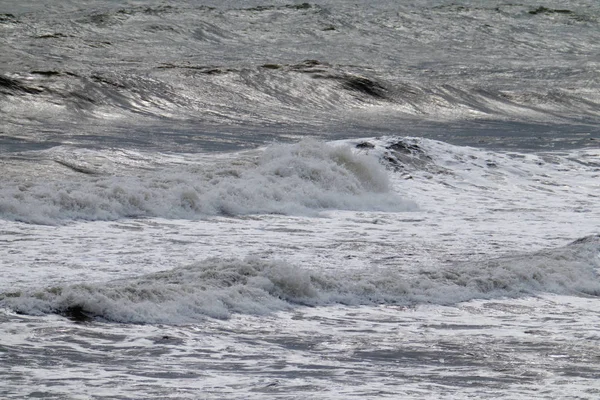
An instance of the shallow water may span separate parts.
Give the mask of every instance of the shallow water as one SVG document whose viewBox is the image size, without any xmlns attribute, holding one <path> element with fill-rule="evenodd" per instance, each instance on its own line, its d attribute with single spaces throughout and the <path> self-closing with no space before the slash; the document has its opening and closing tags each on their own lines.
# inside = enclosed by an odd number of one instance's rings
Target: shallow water
<svg viewBox="0 0 600 400">
<path fill-rule="evenodd" d="M 182 327 L 146 325 L 120 325 L 101 323 L 68 324 L 58 318 L 11 317 L 13 330 L 17 326 L 20 332 L 9 331 L 10 342 L 3 345 L 3 365 L 11 368 L 13 384 L 6 385 L 2 395 L 8 398 L 30 397 L 61 398 L 160 398 L 220 398 L 232 396 L 250 398 L 294 398 L 307 395 L 316 398 L 343 398 L 347 396 L 363 396 L 369 398 L 419 398 L 435 396 L 441 398 L 498 398 L 549 398 L 577 396 L 592 399 L 598 392 L 597 316 L 596 299 L 545 296 L 520 300 L 471 301 L 458 307 L 429 306 L 423 305 L 411 308 L 389 306 L 363 307 L 303 308 L 266 317 L 239 315 L 225 321 L 207 321 L 201 324 Z M 40 357 L 43 348 L 53 349 Z"/>
</svg>

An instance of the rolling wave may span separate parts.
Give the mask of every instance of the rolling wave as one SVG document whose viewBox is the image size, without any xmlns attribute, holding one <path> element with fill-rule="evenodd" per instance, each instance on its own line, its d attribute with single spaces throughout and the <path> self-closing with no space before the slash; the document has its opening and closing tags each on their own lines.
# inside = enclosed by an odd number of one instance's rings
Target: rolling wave
<svg viewBox="0 0 600 400">
<path fill-rule="evenodd" d="M 597 197 L 598 153 L 593 150 L 539 153 L 497 152 L 451 145 L 443 142 L 416 138 L 383 137 L 341 141 L 328 143 L 310 139 L 293 144 L 272 145 L 261 150 L 220 155 L 216 154 L 175 156 L 117 150 L 96 151 L 62 147 L 36 152 L 27 152 L 18 157 L 3 159 L 4 174 L 0 191 L 0 218 L 31 223 L 60 224 L 75 220 L 109 220 L 153 217 L 194 219 L 217 215 L 236 216 L 254 214 L 315 215 L 325 210 L 350 210 L 395 212 L 415 210 L 418 206 L 409 199 L 415 195 L 428 202 L 432 198 L 424 193 L 431 190 L 440 201 L 468 193 L 478 198 L 516 207 L 520 198 L 529 199 L 531 207 L 544 208 L 550 199 L 563 207 L 574 205 L 577 212 L 592 212 Z"/>
<path fill-rule="evenodd" d="M 0 305 L 21 313 L 37 315 L 51 313 L 58 313 L 77 320 L 96 318 L 110 321 L 130 323 L 160 323 L 177 324 L 198 322 L 206 317 L 227 318 L 233 313 L 263 314 L 304 305 L 321 306 L 336 304 L 358 305 L 389 304 L 408 306 L 427 303 L 440 304 L 454 304 L 470 300 L 525 296 L 546 293 L 592 296 L 600 296 L 600 237 L 596 235 L 582 238 L 564 247 L 530 253 L 413 272 L 383 271 L 379 269 L 351 273 L 343 272 L 332 275 L 290 265 L 282 261 L 271 261 L 258 258 L 238 259 L 210 259 L 188 266 L 135 278 L 104 283 L 67 285 L 38 290 L 27 290 L 0 294 Z"/>
<path fill-rule="evenodd" d="M 404 200 L 391 189 L 385 169 L 373 157 L 352 153 L 350 146 L 334 146 L 312 140 L 306 140 L 294 145 L 274 145 L 254 157 L 238 158 L 213 165 L 209 163 L 157 168 L 153 167 L 148 171 L 138 168 L 128 169 L 127 174 L 110 172 L 110 168 L 66 158 L 62 156 L 54 159 L 57 164 L 56 173 L 36 179 L 37 171 L 31 171 L 31 179 L 23 181 L 23 170 L 17 167 L 14 177 L 6 176 L 0 194 L 0 214 L 1 218 L 33 223 L 57 224 L 73 220 L 108 220 L 137 217 L 198 218 L 214 215 L 281 214 L 313 215 L 323 210 L 334 209 L 404 211 L 415 209 L 414 203 Z"/>
<path fill-rule="evenodd" d="M 347 121 L 353 111 L 369 108 L 387 113 L 387 117 L 417 117 L 427 120 L 463 120 L 492 119 L 549 122 L 563 122 L 592 120 L 600 116 L 600 100 L 594 91 L 587 88 L 533 87 L 523 90 L 462 82 L 408 80 L 351 66 L 335 65 L 315 60 L 306 60 L 295 64 L 270 63 L 244 67 L 194 64 L 189 62 L 165 63 L 158 65 L 143 75 L 109 72 L 84 73 L 61 69 L 39 70 L 0 76 L 0 93 L 2 102 L 24 120 L 31 119 L 31 106 L 43 113 L 45 105 L 55 106 L 54 111 L 73 118 L 85 116 L 94 119 L 123 119 L 131 116 L 184 121 L 190 119 L 211 123 L 267 124 L 271 123 L 308 124 L 332 120 Z"/>
</svg>

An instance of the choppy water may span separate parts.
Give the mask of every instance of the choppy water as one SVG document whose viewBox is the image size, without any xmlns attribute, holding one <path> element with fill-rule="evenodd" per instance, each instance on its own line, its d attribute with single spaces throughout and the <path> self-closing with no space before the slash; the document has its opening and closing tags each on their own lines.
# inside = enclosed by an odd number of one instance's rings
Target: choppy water
<svg viewBox="0 0 600 400">
<path fill-rule="evenodd" d="M 34 1 L 0 4 L 0 364 L 0 397 L 73 399 L 224 398 L 596 398 L 600 390 L 598 360 L 600 234 L 600 167 L 598 83 L 599 5 L 583 1 L 510 4 L 501 2 L 371 2 L 359 5 L 333 0 L 312 3 L 262 2 L 132 2 L 92 1 L 44 5 Z"/>
</svg>

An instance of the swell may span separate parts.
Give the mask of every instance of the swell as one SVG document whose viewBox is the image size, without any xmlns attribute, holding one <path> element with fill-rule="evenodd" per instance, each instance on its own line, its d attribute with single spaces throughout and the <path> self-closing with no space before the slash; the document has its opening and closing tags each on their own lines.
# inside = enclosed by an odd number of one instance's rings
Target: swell
<svg viewBox="0 0 600 400">
<path fill-rule="evenodd" d="M 81 118 L 83 112 L 89 118 L 104 119 L 108 114 L 124 118 L 131 114 L 162 119 L 166 118 L 178 120 L 193 119 L 210 122 L 243 122 L 247 124 L 281 122 L 295 123 L 322 122 L 332 119 L 348 119 L 352 110 L 362 110 L 366 107 L 383 112 L 389 117 L 418 117 L 424 120 L 472 120 L 477 119 L 556 122 L 592 121 L 600 116 L 600 99 L 593 91 L 583 88 L 544 87 L 535 85 L 522 89 L 503 88 L 477 84 L 416 80 L 404 80 L 398 76 L 373 72 L 371 68 L 337 65 L 315 60 L 307 60 L 296 64 L 269 63 L 255 66 L 200 65 L 186 62 L 158 64 L 140 76 L 119 72 L 101 72 L 85 73 L 54 69 L 0 76 L 0 93 L 5 95 L 2 101 L 11 105 L 15 117 L 27 118 L 32 105 L 42 108 L 46 104 L 59 106 L 72 118 Z"/>
<path fill-rule="evenodd" d="M 177 97 L 170 95 L 168 86 L 156 80 L 141 77 L 115 76 L 108 74 L 93 73 L 88 75 L 62 70 L 33 70 L 27 74 L 19 74 L 15 77 L 0 76 L 0 93 L 7 95 L 2 101 L 11 104 L 11 97 L 17 97 L 14 108 L 17 112 L 19 104 L 22 111 L 26 112 L 28 107 L 35 106 L 42 108 L 46 105 L 59 106 L 56 111 L 66 113 L 72 118 L 85 116 L 104 118 L 108 112 L 118 115 L 138 114 L 154 116 L 164 115 L 164 105 L 171 103 L 170 108 L 176 105 Z"/>
<path fill-rule="evenodd" d="M 389 2 L 372 2 L 359 8 L 339 2 L 254 4 L 243 7 L 228 4 L 200 5 L 185 2 L 177 5 L 119 5 L 99 0 L 89 0 L 89 7 L 32 7 L 32 13 L 0 13 L 0 23 L 7 33 L 6 62 L 0 73 L 0 94 L 22 120 L 27 120 L 33 106 L 57 105 L 52 113 L 66 112 L 76 122 L 84 116 L 127 119 L 133 113 L 154 118 L 252 124 L 321 122 L 348 120 L 357 109 L 383 111 L 377 116 L 417 116 L 424 119 L 504 119 L 546 121 L 567 120 L 597 121 L 600 102 L 594 85 L 596 66 L 585 61 L 596 52 L 598 13 L 597 5 L 558 8 L 542 4 L 393 5 Z"/>
</svg>

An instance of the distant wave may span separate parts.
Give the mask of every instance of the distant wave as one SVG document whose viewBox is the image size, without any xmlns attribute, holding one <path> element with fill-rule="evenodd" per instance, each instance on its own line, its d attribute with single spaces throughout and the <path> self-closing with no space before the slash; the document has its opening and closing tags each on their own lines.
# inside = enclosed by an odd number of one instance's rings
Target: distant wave
<svg viewBox="0 0 600 400">
<path fill-rule="evenodd" d="M 3 102 L 11 107 L 12 117 L 30 119 L 31 107 L 38 108 L 43 114 L 45 105 L 59 106 L 52 111 L 80 118 L 84 115 L 89 118 L 125 118 L 131 116 L 185 120 L 190 118 L 213 123 L 241 123 L 250 124 L 279 122 L 306 123 L 315 118 L 320 121 L 338 117 L 331 112 L 341 112 L 344 121 L 353 110 L 376 106 L 392 116 L 417 117 L 421 119 L 440 120 L 504 119 L 523 121 L 564 122 L 597 118 L 600 114 L 600 100 L 594 91 L 586 88 L 563 88 L 556 86 L 532 86 L 521 89 L 508 89 L 475 83 L 416 80 L 409 80 L 372 72 L 371 68 L 336 65 L 316 60 L 306 60 L 295 64 L 271 63 L 256 66 L 200 65 L 187 62 L 158 64 L 140 76 L 119 72 L 85 72 L 57 69 L 24 71 L 10 76 L 0 74 L 0 95 L 4 94 Z"/>
<path fill-rule="evenodd" d="M 312 127 L 314 131 L 343 125 L 347 127 L 392 126 L 408 119 L 423 121 L 511 121 L 584 125 L 595 133 L 600 112 L 600 101 L 596 84 L 597 68 L 588 55 L 597 53 L 599 6 L 590 0 L 558 8 L 536 2 L 489 4 L 474 2 L 440 5 L 418 2 L 398 4 L 390 1 L 369 2 L 359 5 L 336 1 L 242 5 L 233 3 L 121 4 L 104 0 L 88 0 L 85 7 L 71 3 L 49 8 L 36 3 L 8 5 L 0 17 L 0 25 L 6 33 L 5 59 L 0 72 L 0 114 L 20 135 L 27 124 L 58 132 L 54 140 L 61 141 L 61 133 L 82 137 L 97 125 L 110 129 L 116 121 L 135 130 L 141 123 L 168 125 L 192 121 L 205 124 L 262 127 L 270 125 Z M 37 141 L 36 128 L 24 135 Z M 363 115 L 370 120 L 361 125 Z"/>
<path fill-rule="evenodd" d="M 196 322 L 206 317 L 227 318 L 233 313 L 263 314 L 299 306 L 322 306 L 334 304 L 362 305 L 385 304 L 413 305 L 426 303 L 453 304 L 474 299 L 485 299 L 522 296 L 546 293 L 592 296 L 600 296 L 600 235 L 580 239 L 564 247 L 476 262 L 457 264 L 448 267 L 427 269 L 408 274 L 392 270 L 366 269 L 359 272 L 345 272 L 332 275 L 288 264 L 283 261 L 271 261 L 258 258 L 236 259 L 210 259 L 189 266 L 135 278 L 104 283 L 68 285 L 36 290 L 27 290 L 0 294 L 0 305 L 21 313 L 37 315 L 52 313 L 62 314 L 80 320 L 94 318 L 127 323 L 163 323 L 176 324 Z"/>
<path fill-rule="evenodd" d="M 415 204 L 402 198 L 390 189 L 387 172 L 376 158 L 353 153 L 348 145 L 335 146 L 313 140 L 305 140 L 296 144 L 271 146 L 254 157 L 231 159 L 221 163 L 215 158 L 216 165 L 209 164 L 173 167 L 148 171 L 136 170 L 129 175 L 109 175 L 75 159 L 55 158 L 56 162 L 68 169 L 69 175 L 58 171 L 47 179 L 34 178 L 22 180 L 28 172 L 22 169 L 12 181 L 6 175 L 0 192 L 0 218 L 33 223 L 55 224 L 77 219 L 90 220 L 109 220 L 131 217 L 196 218 L 213 215 L 282 214 L 314 215 L 320 211 L 330 209 L 405 211 L 417 208 Z"/>
</svg>

